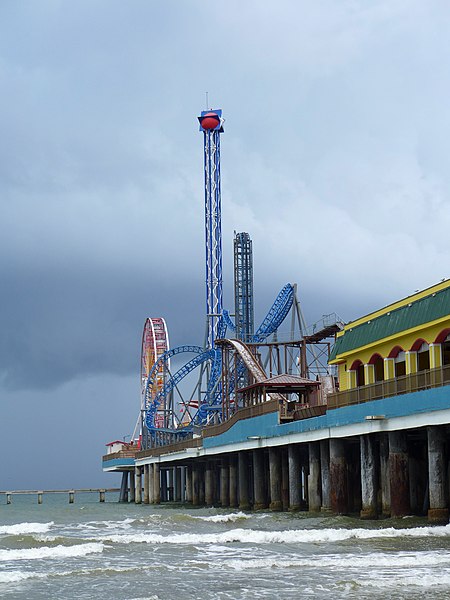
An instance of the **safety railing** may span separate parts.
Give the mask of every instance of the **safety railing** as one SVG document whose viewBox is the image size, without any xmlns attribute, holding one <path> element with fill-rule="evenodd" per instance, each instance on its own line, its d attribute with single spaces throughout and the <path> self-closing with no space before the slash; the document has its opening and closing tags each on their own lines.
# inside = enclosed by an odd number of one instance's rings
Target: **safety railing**
<svg viewBox="0 0 450 600">
<path fill-rule="evenodd" d="M 379 382 L 355 388 L 334 393 L 328 395 L 327 400 L 328 409 L 332 409 L 366 402 L 413 392 L 450 385 L 450 365 L 446 365 L 436 369 L 422 371 Z"/>
<path fill-rule="evenodd" d="M 107 454 L 102 457 L 102 460 L 105 461 L 116 459 L 127 458 L 134 458 L 136 454 L 139 450 L 137 448 L 133 450 L 124 450 L 113 453 L 111 453 Z"/>
</svg>

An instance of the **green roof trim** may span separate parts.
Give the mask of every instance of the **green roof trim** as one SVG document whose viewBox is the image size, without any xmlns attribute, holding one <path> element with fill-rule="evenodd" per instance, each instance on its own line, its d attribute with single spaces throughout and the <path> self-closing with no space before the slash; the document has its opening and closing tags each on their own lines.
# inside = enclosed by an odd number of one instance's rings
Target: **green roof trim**
<svg viewBox="0 0 450 600">
<path fill-rule="evenodd" d="M 371 320 L 346 330 L 342 336 L 337 337 L 336 342 L 330 354 L 329 361 L 335 360 L 337 356 L 367 345 L 390 336 L 450 315 L 450 287 L 441 290 L 406 305 L 374 318 Z"/>
</svg>

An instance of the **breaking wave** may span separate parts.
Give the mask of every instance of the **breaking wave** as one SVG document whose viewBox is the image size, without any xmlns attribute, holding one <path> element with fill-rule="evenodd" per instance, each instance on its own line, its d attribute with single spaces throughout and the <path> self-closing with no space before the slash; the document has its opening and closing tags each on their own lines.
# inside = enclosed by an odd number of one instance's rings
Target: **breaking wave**
<svg viewBox="0 0 450 600">
<path fill-rule="evenodd" d="M 394 528 L 374 529 L 325 529 L 321 530 L 307 529 L 279 531 L 259 531 L 251 529 L 235 529 L 227 532 L 204 534 L 193 533 L 165 535 L 149 533 L 121 534 L 106 536 L 101 536 L 100 540 L 126 544 L 135 543 L 192 545 L 230 543 L 276 544 L 322 543 L 339 542 L 354 539 L 364 540 L 386 538 L 395 538 L 450 537 L 450 525 L 438 527 L 423 527 L 398 529 Z"/>
<path fill-rule="evenodd" d="M 309 567 L 322 568 L 335 568 L 360 570 L 367 569 L 387 569 L 391 568 L 416 569 L 419 563 L 421 568 L 425 567 L 450 566 L 450 555 L 446 555 L 439 552 L 403 552 L 394 554 L 384 553 L 371 553 L 363 555 L 356 555 L 344 556 L 339 554 L 320 556 L 315 555 L 310 558 L 286 557 L 281 558 L 277 556 L 253 559 L 246 559 L 242 558 L 229 560 L 223 563 L 223 567 L 239 571 L 243 570 L 275 568 L 288 569 Z M 222 566 L 215 563 L 214 568 Z"/>
<path fill-rule="evenodd" d="M 192 518 L 205 521 L 216 523 L 220 523 L 235 522 L 239 520 L 249 519 L 253 516 L 246 514 L 242 512 L 237 512 L 239 513 L 234 513 L 221 515 L 201 516 L 196 516 Z"/>
<path fill-rule="evenodd" d="M 0 562 L 24 560 L 55 559 L 59 559 L 77 557 L 82 557 L 89 554 L 102 552 L 104 547 L 103 543 L 90 543 L 82 545 L 46 547 L 22 549 L 0 550 Z"/>
<path fill-rule="evenodd" d="M 6 525 L 0 526 L 0 535 L 22 535 L 38 533 L 44 533 L 48 531 L 54 524 L 54 522 L 42 523 L 25 522 L 11 525 Z"/>
</svg>

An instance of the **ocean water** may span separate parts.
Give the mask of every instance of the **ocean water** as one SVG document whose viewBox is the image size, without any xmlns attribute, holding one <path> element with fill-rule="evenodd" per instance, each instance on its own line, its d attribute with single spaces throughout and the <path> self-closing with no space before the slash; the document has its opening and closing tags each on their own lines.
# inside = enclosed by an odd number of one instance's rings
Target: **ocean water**
<svg viewBox="0 0 450 600">
<path fill-rule="evenodd" d="M 172 600 L 238 599 L 371 598 L 413 599 L 418 598 L 450 598 L 450 526 L 429 527 L 424 519 L 407 518 L 397 521 L 362 522 L 358 519 L 329 516 L 310 517 L 305 513 L 245 513 L 235 510 L 121 504 L 111 495 L 101 505 L 96 494 L 78 494 L 72 506 L 65 495 L 44 496 L 43 505 L 37 505 L 36 497 L 14 496 L 12 505 L 6 505 L 4 497 L 0 497 L 0 598 L 39 600 L 45 599 Z"/>
</svg>

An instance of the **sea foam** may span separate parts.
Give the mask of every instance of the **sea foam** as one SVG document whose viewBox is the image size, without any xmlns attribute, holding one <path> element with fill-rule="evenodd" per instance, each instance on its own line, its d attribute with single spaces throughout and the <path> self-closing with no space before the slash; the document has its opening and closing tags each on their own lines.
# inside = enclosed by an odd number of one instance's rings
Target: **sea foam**
<svg viewBox="0 0 450 600">
<path fill-rule="evenodd" d="M 29 579 L 43 579 L 47 578 L 47 574 L 35 573 L 31 572 L 13 571 L 8 572 L 0 572 L 0 584 L 11 583 L 15 583 L 23 581 Z"/>
<path fill-rule="evenodd" d="M 22 549 L 0 550 L 0 562 L 24 560 L 57 559 L 77 557 L 81 557 L 93 553 L 99 553 L 103 551 L 104 545 L 101 543 L 90 543 L 70 546 L 64 546 L 46 547 Z"/>
<path fill-rule="evenodd" d="M 274 544 L 285 543 L 291 544 L 308 543 L 328 543 L 339 542 L 354 539 L 364 540 L 386 538 L 397 538 L 412 537 L 416 538 L 429 537 L 450 537 L 450 525 L 438 527 L 423 527 L 403 529 L 390 528 L 378 529 L 308 529 L 277 531 L 264 531 L 248 529 L 234 529 L 230 531 L 217 533 L 193 533 L 165 535 L 149 533 L 121 534 L 99 537 L 103 541 L 126 544 L 135 543 L 194 545 L 230 543 Z"/>
<path fill-rule="evenodd" d="M 219 523 L 235 522 L 239 520 L 243 520 L 251 518 L 251 516 L 246 514 L 242 512 L 235 513 L 227 514 L 220 515 L 220 514 L 216 515 L 206 516 L 196 516 L 192 518 L 208 522 Z"/>
<path fill-rule="evenodd" d="M 325 569 L 329 568 L 335 570 L 335 568 L 358 571 L 380 569 L 417 569 L 418 564 L 422 568 L 428 567 L 432 568 L 439 566 L 450 567 L 450 556 L 439 552 L 401 552 L 397 553 L 370 553 L 361 555 L 353 554 L 344 556 L 339 554 L 326 555 L 322 556 L 316 555 L 309 557 L 298 557 L 292 556 L 282 557 L 272 556 L 261 558 L 253 558 L 247 559 L 241 558 L 224 561 L 222 556 L 221 564 L 213 563 L 212 568 L 231 568 L 238 571 L 244 570 L 283 569 L 287 569 L 311 567 Z"/>
<path fill-rule="evenodd" d="M 54 522 L 42 523 L 24 522 L 11 525 L 0 526 L 0 535 L 24 535 L 38 533 L 44 533 L 48 531 L 54 524 Z"/>
</svg>

